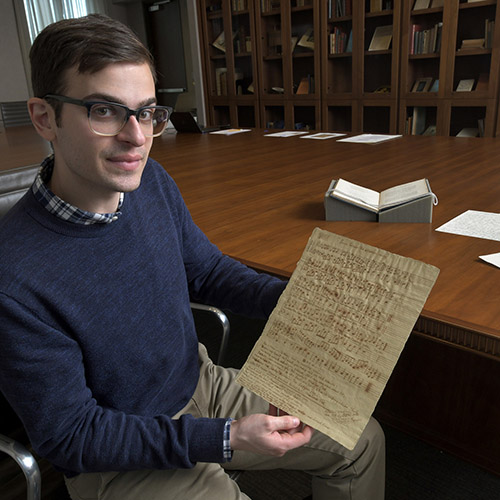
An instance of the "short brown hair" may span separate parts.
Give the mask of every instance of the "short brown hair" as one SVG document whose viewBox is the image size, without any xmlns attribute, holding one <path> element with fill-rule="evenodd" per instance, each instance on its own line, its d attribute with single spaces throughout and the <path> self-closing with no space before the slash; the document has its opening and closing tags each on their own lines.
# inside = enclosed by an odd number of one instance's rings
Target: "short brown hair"
<svg viewBox="0 0 500 500">
<path fill-rule="evenodd" d="M 157 79 L 152 55 L 131 29 L 120 22 L 100 14 L 92 14 L 85 17 L 61 20 L 46 27 L 36 38 L 30 51 L 31 73 L 32 86 L 35 97 L 43 98 L 46 94 L 57 94 L 64 93 L 66 71 L 74 67 L 80 73 L 95 73 L 101 70 L 109 64 L 122 62 L 142 64 L 146 63 L 150 66 L 153 78 Z M 54 106 L 57 116 L 59 112 L 58 107 Z"/>
</svg>

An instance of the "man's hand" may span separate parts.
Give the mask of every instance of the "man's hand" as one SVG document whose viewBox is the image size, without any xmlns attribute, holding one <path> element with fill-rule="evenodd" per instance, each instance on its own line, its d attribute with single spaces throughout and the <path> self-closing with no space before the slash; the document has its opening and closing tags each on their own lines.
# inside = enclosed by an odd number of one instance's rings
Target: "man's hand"
<svg viewBox="0 0 500 500">
<path fill-rule="evenodd" d="M 247 416 L 232 422 L 230 442 L 232 450 L 243 450 L 265 455 L 278 456 L 282 456 L 289 450 L 300 447 L 309 442 L 313 433 L 313 429 L 308 426 L 303 426 L 299 419 L 288 415 L 284 416 L 273 416 L 261 414 L 257 414 Z"/>
</svg>

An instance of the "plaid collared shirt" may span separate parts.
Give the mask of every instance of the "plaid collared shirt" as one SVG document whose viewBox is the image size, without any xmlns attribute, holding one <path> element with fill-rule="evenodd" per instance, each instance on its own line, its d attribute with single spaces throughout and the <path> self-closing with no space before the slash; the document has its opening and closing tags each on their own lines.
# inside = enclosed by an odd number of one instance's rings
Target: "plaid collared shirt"
<svg viewBox="0 0 500 500">
<path fill-rule="evenodd" d="M 52 154 L 41 163 L 40 169 L 32 186 L 32 191 L 36 199 L 51 213 L 66 221 L 79 224 L 88 225 L 98 223 L 110 223 L 117 220 L 121 215 L 121 209 L 124 197 L 124 193 L 120 193 L 119 203 L 116 212 L 102 214 L 89 212 L 78 208 L 64 201 L 52 192 L 47 185 L 52 175 L 54 164 L 54 158 Z"/>
<path fill-rule="evenodd" d="M 232 459 L 233 452 L 230 445 L 230 435 L 231 423 L 234 419 L 230 418 L 226 421 L 224 428 L 223 441 L 223 454 L 224 460 L 229 461 Z"/>
</svg>

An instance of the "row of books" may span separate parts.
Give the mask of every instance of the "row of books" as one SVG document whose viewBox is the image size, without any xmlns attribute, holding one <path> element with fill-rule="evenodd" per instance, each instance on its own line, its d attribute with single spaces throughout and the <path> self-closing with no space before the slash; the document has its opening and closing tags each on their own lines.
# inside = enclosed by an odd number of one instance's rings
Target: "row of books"
<svg viewBox="0 0 500 500">
<path fill-rule="evenodd" d="M 216 86 L 216 92 L 217 96 L 224 96 L 228 95 L 227 67 L 219 67 L 221 68 L 216 68 L 215 72 Z M 235 69 L 235 81 L 237 82 L 243 80 L 244 76 L 242 71 L 236 68 Z"/>
<path fill-rule="evenodd" d="M 410 54 L 422 54 L 439 53 L 441 47 L 442 31 L 443 23 L 440 22 L 435 24 L 432 28 L 424 28 L 417 24 L 412 24 L 412 33 L 410 43 Z"/>
<path fill-rule="evenodd" d="M 352 52 L 352 29 L 348 34 L 339 27 L 334 27 L 333 32 L 330 33 L 329 38 L 330 54 L 348 53 Z"/>
<path fill-rule="evenodd" d="M 247 0 L 231 0 L 232 11 L 235 12 L 239 12 L 247 10 Z"/>
<path fill-rule="evenodd" d="M 352 0 L 328 0 L 327 9 L 328 7 L 328 18 L 337 17 L 352 16 Z"/>
<path fill-rule="evenodd" d="M 280 0 L 261 0 L 261 12 L 266 13 L 264 12 L 269 12 L 273 10 L 281 8 L 280 7 Z"/>
</svg>

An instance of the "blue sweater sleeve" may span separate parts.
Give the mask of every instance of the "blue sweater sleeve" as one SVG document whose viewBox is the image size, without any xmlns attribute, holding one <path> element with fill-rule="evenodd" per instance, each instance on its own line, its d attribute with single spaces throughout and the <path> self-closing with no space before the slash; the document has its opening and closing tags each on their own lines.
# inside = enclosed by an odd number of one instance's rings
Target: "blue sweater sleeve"
<svg viewBox="0 0 500 500">
<path fill-rule="evenodd" d="M 0 308 L 2 312 L 2 330 L 10 333 L 0 337 L 0 386 L 10 404 L 21 417 L 36 451 L 68 475 L 83 472 L 118 470 L 189 468 L 199 461 L 223 462 L 223 432 L 226 419 L 193 418 L 190 414 L 174 420 L 165 415 L 147 416 L 133 415 L 98 405 L 86 384 L 82 354 L 77 344 L 65 335 L 45 325 L 31 311 L 0 293 Z M 37 332 L 30 336 L 26 331 Z"/>
</svg>

